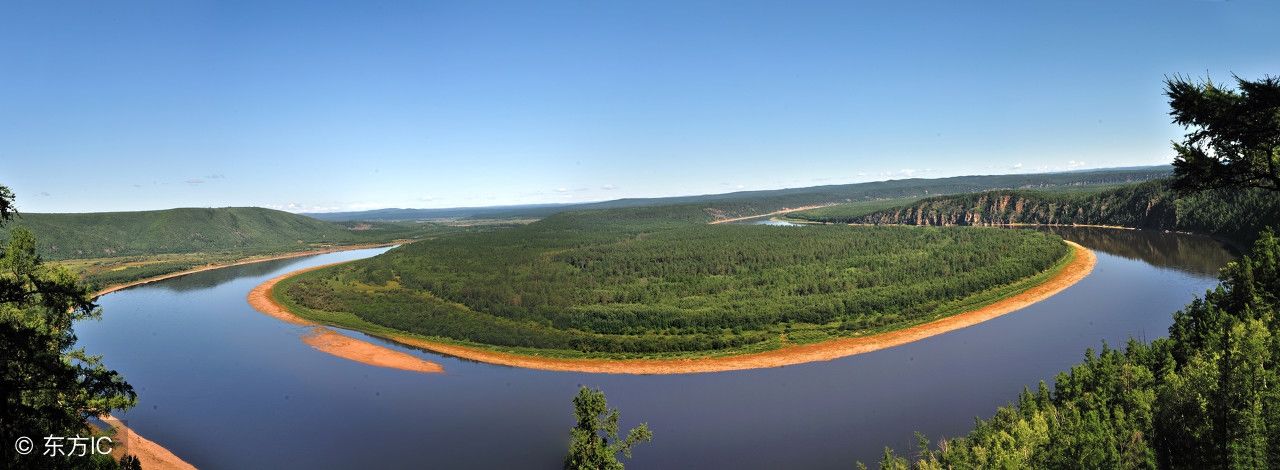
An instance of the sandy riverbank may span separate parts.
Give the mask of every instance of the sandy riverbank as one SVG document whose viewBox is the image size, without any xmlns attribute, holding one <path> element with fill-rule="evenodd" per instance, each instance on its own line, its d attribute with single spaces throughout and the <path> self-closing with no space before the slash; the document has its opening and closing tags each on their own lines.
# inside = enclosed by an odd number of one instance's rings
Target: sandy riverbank
<svg viewBox="0 0 1280 470">
<path fill-rule="evenodd" d="M 441 373 L 445 370 L 438 364 L 398 351 L 371 343 L 342 335 L 311 321 L 298 316 L 290 312 L 274 300 L 271 293 L 277 283 L 288 277 L 334 265 L 338 262 L 295 271 L 270 279 L 251 290 L 247 298 L 249 304 L 258 311 L 288 323 L 306 326 L 315 326 L 312 331 L 302 338 L 305 343 L 320 351 L 339 357 L 373 366 L 428 373 Z"/>
<path fill-rule="evenodd" d="M 113 439 L 113 455 L 129 454 L 138 458 L 143 468 L 148 470 L 157 469 L 169 470 L 173 469 L 182 470 L 197 468 L 186 462 L 158 444 L 143 437 L 132 430 L 118 419 L 110 415 L 105 415 L 98 418 L 104 423 L 115 429 L 116 433 Z"/>
<path fill-rule="evenodd" d="M 862 337 L 837 339 L 821 343 L 791 346 L 764 352 L 722 357 L 700 358 L 616 360 L 606 359 L 573 359 L 541 357 L 508 353 L 427 340 L 403 335 L 391 335 L 386 338 L 400 343 L 470 360 L 509 366 L 543 370 L 619 374 L 676 374 L 714 372 L 777 367 L 835 359 L 894 347 L 977 324 L 1013 312 L 1054 295 L 1086 277 L 1096 265 L 1096 254 L 1074 242 L 1066 241 L 1074 250 L 1072 259 L 1055 275 L 1045 282 L 1020 293 L 977 309 L 894 331 Z M 270 302 L 270 290 L 279 280 L 298 273 L 294 272 L 269 281 L 253 289 Z M 279 312 L 264 312 L 274 316 L 287 315 L 297 321 L 305 321 L 271 302 Z M 251 293 L 250 303 L 255 303 Z"/>
<path fill-rule="evenodd" d="M 350 245 L 338 246 L 316 250 L 292 252 L 276 255 L 246 258 L 230 263 L 214 264 L 186 270 L 150 277 L 126 283 L 109 286 L 100 290 L 94 294 L 95 298 L 123 289 L 210 270 L 242 265 L 285 259 L 353 250 L 384 247 L 398 245 L 412 242 L 412 240 L 401 240 L 385 243 Z"/>
<path fill-rule="evenodd" d="M 443 373 L 444 369 L 438 364 L 421 359 L 414 356 L 343 335 L 324 327 L 315 327 L 302 339 L 305 343 L 320 351 L 349 360 L 379 367 L 426 373 Z"/>
</svg>

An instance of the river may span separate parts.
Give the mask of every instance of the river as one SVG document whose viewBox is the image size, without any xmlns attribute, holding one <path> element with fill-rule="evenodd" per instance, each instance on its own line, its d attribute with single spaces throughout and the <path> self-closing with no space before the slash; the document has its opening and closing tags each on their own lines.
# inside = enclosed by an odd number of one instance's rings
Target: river
<svg viewBox="0 0 1280 470">
<path fill-rule="evenodd" d="M 1232 257 L 1221 245 L 1205 237 L 1138 231 L 1099 229 L 1052 229 L 1096 251 L 1099 260 L 1092 275 L 1048 300 L 984 323 L 898 347 L 837 360 L 771 369 L 671 376 L 626 376 L 538 371 L 483 364 L 392 345 L 443 366 L 445 374 L 424 374 L 371 367 L 318 352 L 299 340 L 308 328 L 284 323 L 253 310 L 244 299 L 252 287 L 276 275 L 309 266 L 373 256 L 386 248 L 335 253 L 213 270 L 124 290 L 102 297 L 103 319 L 76 324 L 81 345 L 123 374 L 139 393 L 139 405 L 120 415 L 130 427 L 200 468 L 559 468 L 573 421 L 570 401 L 580 383 L 604 390 L 611 406 L 621 409 L 623 430 L 647 420 L 656 440 L 637 447 L 628 468 L 852 468 L 857 459 L 872 464 L 887 444 L 912 453 L 914 430 L 933 438 L 960 435 L 1019 393 L 1080 361 L 1086 348 L 1165 336 L 1173 312 L 1216 283 L 1216 270 Z"/>
</svg>

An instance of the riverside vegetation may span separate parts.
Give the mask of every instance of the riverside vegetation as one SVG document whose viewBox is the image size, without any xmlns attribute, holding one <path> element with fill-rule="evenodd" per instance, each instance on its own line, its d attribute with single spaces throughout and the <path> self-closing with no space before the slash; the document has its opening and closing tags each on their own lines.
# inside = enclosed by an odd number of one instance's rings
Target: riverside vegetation
<svg viewBox="0 0 1280 470">
<path fill-rule="evenodd" d="M 693 205 L 562 213 L 521 228 L 460 236 L 405 246 L 373 258 L 306 273 L 282 281 L 274 291 L 278 300 L 302 316 L 368 331 L 386 329 L 465 343 L 559 356 L 626 357 L 756 351 L 892 329 L 959 312 L 998 300 L 1032 286 L 1069 258 L 1070 249 L 1059 237 L 1035 232 L 961 228 L 774 227 L 738 225 L 704 225 L 704 214 Z"/>
</svg>

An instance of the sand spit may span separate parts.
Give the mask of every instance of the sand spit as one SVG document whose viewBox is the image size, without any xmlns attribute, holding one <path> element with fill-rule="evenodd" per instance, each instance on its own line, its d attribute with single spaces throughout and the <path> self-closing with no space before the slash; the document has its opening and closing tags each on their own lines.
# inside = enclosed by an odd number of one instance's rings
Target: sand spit
<svg viewBox="0 0 1280 470">
<path fill-rule="evenodd" d="M 315 327 L 307 335 L 303 336 L 303 342 L 318 350 L 338 357 L 373 366 L 425 373 L 443 373 L 444 369 L 438 364 L 398 351 L 346 336 L 324 327 Z"/>
</svg>

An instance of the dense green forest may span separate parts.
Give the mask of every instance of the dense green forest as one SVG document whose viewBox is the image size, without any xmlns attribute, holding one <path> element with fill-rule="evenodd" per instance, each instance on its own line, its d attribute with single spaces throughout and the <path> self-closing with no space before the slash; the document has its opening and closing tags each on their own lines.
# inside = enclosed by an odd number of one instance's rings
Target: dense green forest
<svg viewBox="0 0 1280 470">
<path fill-rule="evenodd" d="M 784 209 L 816 205 L 965 193 L 999 189 L 1059 188 L 1131 183 L 1166 177 L 1172 169 L 1167 166 L 1152 166 L 1055 173 L 1015 175 L 985 175 L 927 179 L 917 178 L 861 183 L 772 190 L 746 191 L 719 194 L 656 198 L 635 198 L 569 205 L 543 205 L 482 208 L 432 209 L 386 209 L 370 211 L 310 215 L 326 220 L 341 221 L 368 220 L 412 220 L 494 218 L 542 218 L 558 212 L 662 206 L 699 206 L 716 218 L 729 218 L 764 214 Z"/>
<path fill-rule="evenodd" d="M 809 342 L 862 333 L 930 319 L 1011 294 L 1066 259 L 1070 249 L 1056 236 L 1036 232 L 962 228 L 779 227 L 690 223 L 706 217 L 695 206 L 670 208 L 634 208 L 562 213 L 521 228 L 446 238 L 405 246 L 380 256 L 298 276 L 276 289 L 285 303 L 307 312 L 347 312 L 367 323 L 426 336 L 490 345 L 587 353 L 665 353 L 777 347 L 784 332 L 788 342 Z"/>
<path fill-rule="evenodd" d="M 1080 225 L 1106 225 L 1136 228 L 1193 232 L 1229 238 L 1247 244 L 1265 226 L 1280 223 L 1280 195 L 1260 189 L 1220 189 L 1181 196 L 1171 189 L 1169 180 L 1161 180 L 1091 191 L 1058 191 L 1004 190 L 929 198 L 896 207 L 868 210 L 866 205 L 835 206 L 791 215 L 795 217 L 818 222 L 869 224 L 954 225 L 1033 224 Z"/>
</svg>

